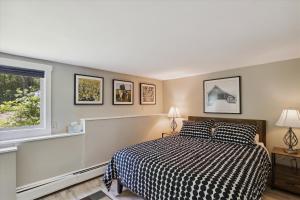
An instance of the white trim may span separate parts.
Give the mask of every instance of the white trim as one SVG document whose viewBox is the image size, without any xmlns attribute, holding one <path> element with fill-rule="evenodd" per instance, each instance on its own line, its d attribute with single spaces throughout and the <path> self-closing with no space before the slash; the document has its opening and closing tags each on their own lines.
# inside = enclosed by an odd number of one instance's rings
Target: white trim
<svg viewBox="0 0 300 200">
<path fill-rule="evenodd" d="M 82 135 L 86 134 L 83 132 L 79 132 L 81 133 L 65 133 L 55 134 L 44 136 L 34 137 L 28 138 L 16 139 L 12 140 L 0 141 L 0 146 L 9 145 L 16 145 L 27 142 L 30 142 L 44 140 L 60 138 L 76 136 Z"/>
<path fill-rule="evenodd" d="M 58 176 L 36 182 L 16 188 L 17 196 L 17 200 L 29 200 L 39 198 L 41 197 L 57 191 L 65 188 L 99 176 L 103 175 L 105 171 L 107 163 L 109 162 L 105 162 L 86 168 L 74 171 Z"/>
<path fill-rule="evenodd" d="M 11 66 L 15 66 L 21 68 L 27 68 L 39 70 L 42 70 L 46 72 L 51 72 L 52 70 L 52 66 L 44 64 L 39 63 L 35 63 L 26 61 L 24 61 L 13 59 L 4 58 L 0 57 L 0 63 L 4 65 Z"/>
<path fill-rule="evenodd" d="M 119 116 L 103 117 L 87 118 L 80 119 L 83 121 L 88 121 L 103 120 L 117 119 L 130 118 L 146 117 L 159 116 L 167 116 L 167 114 L 162 113 L 160 114 L 155 114 L 139 115 L 129 115 Z"/>
<path fill-rule="evenodd" d="M 17 145 L 22 143 L 36 141 L 52 139 L 67 137 L 83 135 L 85 134 L 85 128 L 86 126 L 85 122 L 87 121 L 106 120 L 122 119 L 129 118 L 148 117 L 159 116 L 167 116 L 167 114 L 161 113 L 162 114 L 158 114 L 138 115 L 130 115 L 118 116 L 106 117 L 102 117 L 88 118 L 80 119 L 83 131 L 78 133 L 61 133 L 53 134 L 42 136 L 33 137 L 16 139 L 1 141 L 0 142 L 0 146 L 13 145 Z"/>
<path fill-rule="evenodd" d="M 41 127 L 36 127 L 32 128 L 28 127 L 22 127 L 10 130 L 9 129 L 0 131 L 0 141 L 4 141 L 12 139 L 16 139 L 29 137 L 33 137 L 47 135 L 51 135 L 51 78 L 52 66 L 43 64 L 17 60 L 13 59 L 3 58 L 0 57 L 0 64 L 8 66 L 12 66 L 22 68 L 34 69 L 39 70 L 43 70 L 45 73 L 44 84 L 41 84 L 41 87 L 44 87 L 42 91 L 42 96 L 40 100 L 44 102 L 40 105 L 45 107 L 41 111 Z"/>
<path fill-rule="evenodd" d="M 107 165 L 109 162 L 110 161 L 106 161 L 95 165 L 93 165 L 89 167 L 78 170 L 75 170 L 62 175 L 61 175 L 46 179 L 32 183 L 21 186 L 20 186 L 16 188 L 17 192 L 19 192 L 23 190 L 26 190 L 30 188 L 35 187 L 39 185 L 41 185 L 52 182 L 56 180 L 60 180 L 60 179 L 69 175 L 72 174 L 76 173 L 80 171 L 96 167 L 97 166 Z"/>
<path fill-rule="evenodd" d="M 0 154 L 8 153 L 12 152 L 16 152 L 18 148 L 16 147 L 9 147 L 5 148 L 0 148 Z"/>
</svg>

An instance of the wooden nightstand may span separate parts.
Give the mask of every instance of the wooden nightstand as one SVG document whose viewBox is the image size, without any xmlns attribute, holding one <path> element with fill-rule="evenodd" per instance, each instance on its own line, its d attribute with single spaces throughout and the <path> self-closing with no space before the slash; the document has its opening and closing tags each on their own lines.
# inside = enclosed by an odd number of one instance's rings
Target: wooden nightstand
<svg viewBox="0 0 300 200">
<path fill-rule="evenodd" d="M 180 132 L 163 132 L 162 134 L 162 138 L 169 136 L 176 135 Z"/>
<path fill-rule="evenodd" d="M 278 147 L 274 147 L 272 151 L 272 180 L 271 184 L 272 188 L 280 189 L 283 190 L 291 192 L 296 194 L 300 194 L 300 170 L 298 165 L 297 167 L 297 161 L 300 160 L 300 152 L 299 150 L 297 154 L 289 154 L 284 151 L 284 148 Z M 285 157 L 290 160 L 291 164 L 291 167 L 279 164 L 276 163 L 276 156 L 281 156 Z"/>
</svg>

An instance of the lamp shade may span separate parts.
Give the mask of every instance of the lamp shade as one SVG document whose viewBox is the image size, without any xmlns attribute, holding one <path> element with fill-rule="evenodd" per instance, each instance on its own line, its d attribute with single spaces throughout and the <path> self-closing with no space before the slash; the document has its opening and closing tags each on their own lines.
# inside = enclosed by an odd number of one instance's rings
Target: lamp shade
<svg viewBox="0 0 300 200">
<path fill-rule="evenodd" d="M 176 107 L 171 107 L 168 114 L 168 117 L 173 118 L 180 118 L 181 116 L 178 108 Z"/>
<path fill-rule="evenodd" d="M 294 109 L 284 109 L 281 114 L 281 115 L 276 124 L 278 126 L 285 127 L 296 128 L 300 128 L 300 114 L 298 110 Z"/>
</svg>

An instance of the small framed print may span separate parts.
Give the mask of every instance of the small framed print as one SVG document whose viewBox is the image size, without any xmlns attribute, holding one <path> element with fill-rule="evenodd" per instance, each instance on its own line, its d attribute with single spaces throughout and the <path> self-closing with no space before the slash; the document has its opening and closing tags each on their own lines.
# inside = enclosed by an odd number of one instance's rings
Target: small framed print
<svg viewBox="0 0 300 200">
<path fill-rule="evenodd" d="M 133 105 L 134 100 L 134 83 L 130 81 L 118 80 L 114 79 L 113 82 L 113 105 Z"/>
<path fill-rule="evenodd" d="M 102 105 L 103 103 L 103 87 L 104 81 L 103 77 L 92 76 L 79 74 L 74 74 L 74 104 L 77 105 Z"/>
<path fill-rule="evenodd" d="M 155 105 L 156 103 L 156 85 L 152 84 L 140 83 L 140 104 L 145 105 Z"/>
<path fill-rule="evenodd" d="M 241 114 L 241 76 L 236 76 L 234 77 L 230 77 L 217 79 L 205 80 L 203 81 L 204 111 L 206 113 L 232 114 Z"/>
</svg>

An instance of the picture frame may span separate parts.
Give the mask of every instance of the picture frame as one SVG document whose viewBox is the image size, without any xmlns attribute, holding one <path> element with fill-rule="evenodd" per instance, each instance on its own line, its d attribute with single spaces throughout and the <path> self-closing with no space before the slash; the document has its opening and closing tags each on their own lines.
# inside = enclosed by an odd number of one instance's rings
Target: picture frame
<svg viewBox="0 0 300 200">
<path fill-rule="evenodd" d="M 88 75 L 78 74 L 74 74 L 74 105 L 103 105 L 104 101 L 104 78 L 102 77 Z"/>
<path fill-rule="evenodd" d="M 134 84 L 132 81 L 128 81 L 124 80 L 113 79 L 112 85 L 113 83 L 112 100 L 112 104 L 115 105 L 133 105 L 134 103 Z"/>
<path fill-rule="evenodd" d="M 143 105 L 155 105 L 156 103 L 156 85 L 154 84 L 140 83 L 140 104 Z"/>
<path fill-rule="evenodd" d="M 203 105 L 204 113 L 227 114 L 242 114 L 241 105 L 241 76 L 233 76 L 231 77 L 227 77 L 215 79 L 205 80 L 203 82 Z"/>
</svg>

